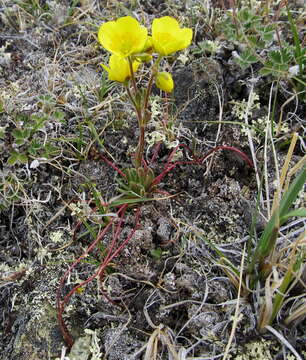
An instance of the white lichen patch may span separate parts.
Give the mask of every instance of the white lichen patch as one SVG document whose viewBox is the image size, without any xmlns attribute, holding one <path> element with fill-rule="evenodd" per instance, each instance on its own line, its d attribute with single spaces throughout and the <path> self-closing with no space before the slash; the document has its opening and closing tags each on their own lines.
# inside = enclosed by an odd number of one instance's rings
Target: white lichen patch
<svg viewBox="0 0 306 360">
<path fill-rule="evenodd" d="M 24 262 L 19 262 L 17 265 L 12 268 L 12 267 L 5 263 L 0 263 L 0 276 L 2 280 L 6 281 L 6 278 L 8 282 L 10 278 L 10 277 L 15 274 L 24 269 L 27 269 L 29 265 Z"/>
<path fill-rule="evenodd" d="M 234 360 L 270 360 L 274 359 L 273 352 L 277 351 L 277 346 L 271 341 L 269 341 L 262 339 L 261 340 L 253 342 L 246 344 L 244 349 L 243 349 L 242 353 L 232 358 Z"/>
<path fill-rule="evenodd" d="M 252 116 L 253 111 L 260 108 L 259 97 L 259 95 L 254 92 L 251 92 L 248 100 L 243 99 L 242 101 L 234 101 L 230 102 L 234 105 L 232 109 L 232 114 L 236 117 L 241 120 L 246 116 L 248 117 Z"/>
<path fill-rule="evenodd" d="M 54 243 L 59 243 L 63 241 L 63 235 L 64 235 L 63 231 L 57 230 L 58 231 L 51 232 L 50 235 L 50 240 Z"/>
<path fill-rule="evenodd" d="M 179 143 L 178 137 L 183 136 L 188 132 L 188 129 L 184 128 L 182 124 L 176 124 L 172 118 L 168 119 L 163 115 L 165 111 L 162 107 L 161 103 L 161 99 L 159 96 L 155 96 L 152 101 L 151 107 L 151 111 L 150 130 L 145 135 L 145 139 L 149 149 L 156 144 L 161 143 L 165 145 L 167 149 L 172 149 L 176 147 Z M 174 161 L 179 159 L 183 156 L 180 150 L 178 150 L 173 159 Z"/>
</svg>

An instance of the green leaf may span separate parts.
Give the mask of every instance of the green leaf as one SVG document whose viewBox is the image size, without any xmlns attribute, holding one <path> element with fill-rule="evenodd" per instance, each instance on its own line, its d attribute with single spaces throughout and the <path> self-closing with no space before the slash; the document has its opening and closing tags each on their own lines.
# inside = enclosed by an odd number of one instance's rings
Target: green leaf
<svg viewBox="0 0 306 360">
<path fill-rule="evenodd" d="M 239 57 L 235 58 L 236 63 L 237 63 L 244 69 L 245 69 L 253 63 L 257 62 L 258 60 L 258 59 L 250 49 L 246 49 L 245 51 L 241 53 Z"/>
<path fill-rule="evenodd" d="M 260 26 L 258 29 L 258 30 L 260 33 L 262 40 L 266 43 L 268 43 L 272 41 L 273 40 L 274 32 L 275 32 L 274 27 L 273 25 L 268 25 L 264 26 Z"/>
<path fill-rule="evenodd" d="M 49 118 L 45 115 L 39 114 L 35 114 L 31 116 L 31 120 L 32 120 L 28 125 L 28 126 L 31 130 L 31 134 L 34 135 L 36 132 L 37 130 L 42 129 L 45 123 L 48 119 Z"/>
<path fill-rule="evenodd" d="M 270 57 L 271 62 L 275 63 L 276 65 L 279 64 L 283 64 L 284 62 L 283 56 L 281 52 L 279 51 L 271 51 L 268 55 L 269 59 Z"/>
<path fill-rule="evenodd" d="M 291 61 L 293 57 L 289 51 L 290 50 L 285 48 L 281 51 L 270 51 L 268 55 L 269 58 L 264 65 L 264 66 L 260 71 L 261 75 L 266 75 L 270 74 L 277 77 L 281 76 L 285 76 L 288 72 L 290 64 L 290 60 Z"/>
<path fill-rule="evenodd" d="M 295 57 L 299 65 L 299 69 L 300 73 L 302 73 L 303 67 L 302 59 L 303 57 L 303 51 L 301 45 L 300 38 L 299 40 L 299 35 L 296 23 L 294 21 L 289 7 L 287 3 L 286 8 L 287 6 L 287 14 L 289 22 L 291 27 L 291 31 L 293 35 L 294 45 L 295 45 L 295 49 L 294 54 L 295 52 Z"/>
<path fill-rule="evenodd" d="M 19 154 L 19 159 L 18 160 L 22 163 L 27 163 L 28 161 L 28 156 L 25 154 Z"/>
<path fill-rule="evenodd" d="M 121 198 L 123 199 L 113 201 L 110 205 L 113 206 L 115 206 L 127 204 L 135 204 L 144 202 L 153 201 L 156 199 L 152 198 Z"/>
<path fill-rule="evenodd" d="M 157 261 L 161 259 L 163 252 L 164 251 L 160 248 L 158 248 L 150 250 L 150 253 L 153 258 Z"/>
<path fill-rule="evenodd" d="M 303 187 L 306 181 L 306 166 L 302 170 L 291 184 L 288 190 L 284 194 L 280 202 L 279 207 L 275 210 L 267 224 L 264 231 L 261 236 L 257 245 L 253 258 L 251 266 L 253 268 L 256 262 L 260 264 L 270 253 L 273 250 L 277 236 L 279 228 L 285 221 L 288 217 L 289 213 L 289 209 L 292 205 L 296 199 L 300 191 Z"/>
<path fill-rule="evenodd" d="M 26 140 L 30 135 L 30 131 L 27 129 L 14 129 L 12 132 L 12 134 L 15 138 L 17 140 Z"/>
<path fill-rule="evenodd" d="M 250 44 L 249 46 L 249 48 L 251 44 L 251 48 L 252 47 L 257 47 L 258 37 L 254 35 L 248 35 L 250 36 L 246 36 L 247 42 L 248 43 Z"/>
<path fill-rule="evenodd" d="M 10 165 L 14 165 L 16 162 L 17 164 L 18 158 L 16 155 L 12 155 L 8 158 L 7 163 Z"/>
<path fill-rule="evenodd" d="M 57 147 L 52 145 L 53 144 L 48 143 L 42 148 L 43 150 L 41 154 L 42 157 L 49 158 L 53 156 L 56 156 L 59 152 L 60 151 Z"/>
<path fill-rule="evenodd" d="M 42 144 L 41 144 L 35 140 L 32 140 L 28 148 L 28 152 L 32 155 L 35 156 L 37 155 L 39 150 L 42 148 Z"/>
<path fill-rule="evenodd" d="M 5 137 L 5 127 L 0 127 L 0 139 L 4 139 Z"/>
<path fill-rule="evenodd" d="M 280 217 L 284 217 L 287 213 L 290 207 L 297 198 L 299 192 L 303 187 L 306 181 L 306 166 L 303 167 L 303 168 L 295 179 L 290 186 L 288 190 L 284 194 L 280 203 Z"/>
<path fill-rule="evenodd" d="M 54 119 L 60 122 L 64 122 L 65 114 L 64 112 L 60 111 L 56 111 L 51 115 L 55 118 Z"/>
<path fill-rule="evenodd" d="M 290 212 L 285 215 L 280 219 L 280 223 L 283 223 L 287 220 L 292 217 L 305 217 L 306 219 L 306 208 L 299 208 L 301 209 L 297 209 Z"/>
<path fill-rule="evenodd" d="M 27 163 L 28 159 L 27 155 L 25 154 L 20 153 L 15 150 L 13 150 L 10 152 L 10 156 L 7 161 L 7 162 L 9 165 L 13 165 L 17 163 L 18 162 L 23 163 Z"/>
<path fill-rule="evenodd" d="M 260 17 L 253 14 L 249 9 L 245 8 L 242 8 L 238 13 L 238 19 L 241 24 L 241 26 L 244 28 L 242 29 L 245 33 L 249 30 L 255 30 L 256 27 L 261 21 Z"/>
<path fill-rule="evenodd" d="M 277 65 L 270 61 L 267 61 L 264 65 L 264 66 L 260 71 L 261 74 L 264 75 L 268 75 L 270 74 L 276 77 L 283 76 L 284 76 L 288 73 L 289 67 L 287 64 L 277 64 Z"/>
</svg>

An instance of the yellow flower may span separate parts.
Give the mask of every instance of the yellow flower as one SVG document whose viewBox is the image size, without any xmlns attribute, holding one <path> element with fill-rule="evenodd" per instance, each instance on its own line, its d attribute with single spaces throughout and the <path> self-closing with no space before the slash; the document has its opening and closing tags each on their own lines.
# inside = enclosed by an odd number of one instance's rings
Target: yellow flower
<svg viewBox="0 0 306 360">
<path fill-rule="evenodd" d="M 151 36 L 147 36 L 147 39 L 143 49 L 142 48 L 142 52 L 151 52 L 153 45 L 153 40 Z"/>
<path fill-rule="evenodd" d="M 109 67 L 108 67 L 103 64 L 100 65 L 108 72 L 108 76 L 109 80 L 111 80 L 123 83 L 124 82 L 131 77 L 131 74 L 128 60 L 126 59 L 113 54 L 110 58 L 109 63 Z M 141 62 L 135 61 L 134 60 L 132 64 L 133 72 L 136 72 Z"/>
<path fill-rule="evenodd" d="M 152 35 L 154 50 L 162 56 L 166 56 L 175 52 L 183 49 L 190 45 L 192 38 L 192 29 L 186 28 L 180 28 L 178 22 L 174 18 L 167 16 L 156 19 L 153 20 L 152 29 Z"/>
<path fill-rule="evenodd" d="M 152 60 L 152 55 L 151 55 L 153 47 L 152 37 L 151 36 L 147 36 L 147 40 L 145 44 L 143 50 L 142 48 L 141 54 L 137 54 L 136 58 L 137 58 L 138 61 L 144 62 L 148 62 Z"/>
<path fill-rule="evenodd" d="M 100 26 L 98 33 L 98 39 L 101 45 L 108 51 L 121 57 L 127 57 L 130 55 L 138 53 L 142 51 L 146 43 L 147 39 L 147 29 L 140 25 L 138 21 L 130 16 L 125 16 L 127 17 L 122 17 L 115 21 L 110 21 L 105 23 Z"/>
<path fill-rule="evenodd" d="M 166 92 L 170 92 L 173 90 L 174 86 L 174 83 L 171 74 L 167 72 L 158 72 L 155 79 L 156 85 L 158 88 Z"/>
</svg>

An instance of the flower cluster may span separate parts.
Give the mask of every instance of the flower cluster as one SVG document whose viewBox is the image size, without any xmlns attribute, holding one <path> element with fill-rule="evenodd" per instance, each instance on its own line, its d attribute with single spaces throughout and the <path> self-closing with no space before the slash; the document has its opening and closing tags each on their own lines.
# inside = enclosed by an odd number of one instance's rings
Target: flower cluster
<svg viewBox="0 0 306 360">
<path fill-rule="evenodd" d="M 142 62 L 146 62 L 151 60 L 154 53 L 159 54 L 154 71 L 155 83 L 157 87 L 167 92 L 172 92 L 174 85 L 171 74 L 167 72 L 158 72 L 158 65 L 161 58 L 172 54 L 189 46 L 192 39 L 192 29 L 186 28 L 180 28 L 179 23 L 174 18 L 167 16 L 153 20 L 151 32 L 151 37 L 146 28 L 139 24 L 137 20 L 129 16 L 122 17 L 115 21 L 110 21 L 101 25 L 98 32 L 98 40 L 103 47 L 112 54 L 109 61 L 109 66 L 102 65 L 107 72 L 110 80 L 125 83 L 130 79 L 137 70 Z"/>
</svg>

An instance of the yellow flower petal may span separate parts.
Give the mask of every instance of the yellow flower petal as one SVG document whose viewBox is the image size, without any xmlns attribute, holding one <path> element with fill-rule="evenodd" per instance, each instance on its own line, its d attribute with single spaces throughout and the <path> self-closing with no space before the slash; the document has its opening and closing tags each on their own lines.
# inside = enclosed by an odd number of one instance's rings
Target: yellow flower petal
<svg viewBox="0 0 306 360">
<path fill-rule="evenodd" d="M 147 36 L 147 38 L 144 48 L 143 47 L 142 52 L 147 52 L 151 50 L 153 46 L 153 40 L 151 36 Z"/>
<path fill-rule="evenodd" d="M 171 74 L 167 72 L 158 72 L 155 79 L 156 86 L 162 90 L 166 92 L 172 92 L 172 91 L 174 87 L 174 83 Z"/>
<path fill-rule="evenodd" d="M 131 77 L 131 74 L 128 60 L 124 58 L 120 57 L 116 55 L 111 55 L 109 62 L 109 67 L 103 64 L 100 65 L 108 72 L 108 76 L 109 80 L 115 81 L 123 83 Z M 133 72 L 136 72 L 141 62 L 135 61 L 134 60 L 132 64 Z"/>
<path fill-rule="evenodd" d="M 121 57 L 127 57 L 127 56 L 141 52 L 145 45 L 147 40 L 147 29 L 140 25 L 138 21 L 130 16 L 125 16 L 127 17 L 122 17 L 115 21 L 110 21 L 105 23 L 100 26 L 98 33 L 98 39 L 100 43 L 105 49 L 114 54 Z"/>
<path fill-rule="evenodd" d="M 148 62 L 152 60 L 152 55 L 153 43 L 152 38 L 151 36 L 147 36 L 147 39 L 143 49 L 142 50 L 140 54 L 137 54 L 136 59 L 139 61 L 144 62 Z"/>
<path fill-rule="evenodd" d="M 163 56 L 166 56 L 183 49 L 190 45 L 192 38 L 192 29 L 186 28 L 180 28 L 177 20 L 168 16 L 166 16 L 161 18 L 153 20 L 152 27 L 152 37 L 154 49 L 156 52 Z"/>
</svg>

